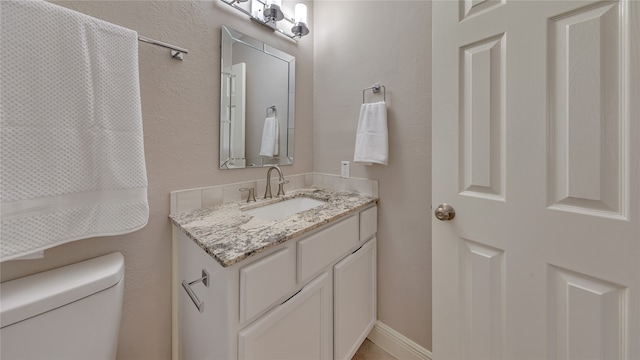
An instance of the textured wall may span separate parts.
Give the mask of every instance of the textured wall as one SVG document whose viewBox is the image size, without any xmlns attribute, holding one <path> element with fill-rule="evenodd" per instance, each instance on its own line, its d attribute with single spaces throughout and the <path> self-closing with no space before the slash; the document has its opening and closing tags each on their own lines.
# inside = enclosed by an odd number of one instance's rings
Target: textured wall
<svg viewBox="0 0 640 360">
<path fill-rule="evenodd" d="M 297 44 L 258 26 L 218 1 L 61 1 L 61 5 L 110 22 L 136 30 L 139 34 L 186 48 L 191 51 L 182 62 L 170 59 L 169 50 L 143 43 L 139 43 L 139 66 L 149 188 L 150 220 L 144 229 L 127 235 L 80 240 L 46 251 L 44 259 L 6 262 L 1 265 L 1 274 L 4 281 L 116 251 L 124 253 L 126 264 L 124 304 L 118 354 L 118 359 L 169 359 L 171 355 L 171 229 L 169 219 L 169 191 L 262 178 L 266 173 L 261 169 L 219 171 L 218 166 L 218 131 L 220 70 L 220 25 L 225 24 L 297 56 L 295 165 L 284 168 L 285 175 L 312 172 L 312 147 L 313 33 Z M 309 5 L 310 17 L 314 10 Z"/>
<path fill-rule="evenodd" d="M 352 164 L 350 175 L 378 180 L 380 194 L 378 244 L 378 317 L 383 322 L 427 349 L 431 349 L 431 152 L 431 4 L 426 1 L 315 1 L 314 112 L 314 172 L 339 174 L 339 160 L 352 160 L 359 109 L 362 99 L 362 89 L 378 82 L 386 85 L 388 109 L 390 157 L 388 166 Z M 369 91 L 366 98 L 370 101 L 380 100 L 382 96 L 375 96 Z"/>
</svg>

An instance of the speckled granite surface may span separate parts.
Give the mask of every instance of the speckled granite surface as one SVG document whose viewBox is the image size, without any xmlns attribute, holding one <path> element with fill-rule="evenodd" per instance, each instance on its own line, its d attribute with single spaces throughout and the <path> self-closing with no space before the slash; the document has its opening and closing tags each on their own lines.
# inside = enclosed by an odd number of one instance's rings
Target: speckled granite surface
<svg viewBox="0 0 640 360">
<path fill-rule="evenodd" d="M 237 202 L 225 204 L 214 207 L 187 211 L 170 216 L 172 222 L 224 267 L 230 266 L 246 258 L 301 235 L 328 223 L 358 211 L 376 202 L 377 198 L 352 193 L 316 188 L 293 190 L 284 197 L 264 200 L 259 198 L 256 203 Z M 265 221 L 254 217 L 244 212 L 246 210 L 300 196 L 308 197 L 326 202 L 326 204 L 274 221 Z"/>
</svg>

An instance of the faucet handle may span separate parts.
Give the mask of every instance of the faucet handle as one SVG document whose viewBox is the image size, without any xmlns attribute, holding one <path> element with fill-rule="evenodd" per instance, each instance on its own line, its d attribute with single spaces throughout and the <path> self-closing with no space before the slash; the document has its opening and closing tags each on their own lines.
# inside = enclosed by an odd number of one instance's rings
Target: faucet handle
<svg viewBox="0 0 640 360">
<path fill-rule="evenodd" d="M 253 188 L 240 188 L 239 191 L 248 191 L 248 194 L 246 202 L 248 203 L 250 202 L 254 202 L 256 201 L 255 194 L 255 189 Z"/>
<path fill-rule="evenodd" d="M 278 188 L 278 192 L 276 196 L 284 196 L 285 194 L 284 188 L 283 185 L 288 183 L 291 181 L 287 180 L 283 180 L 278 183 L 279 187 Z"/>
</svg>

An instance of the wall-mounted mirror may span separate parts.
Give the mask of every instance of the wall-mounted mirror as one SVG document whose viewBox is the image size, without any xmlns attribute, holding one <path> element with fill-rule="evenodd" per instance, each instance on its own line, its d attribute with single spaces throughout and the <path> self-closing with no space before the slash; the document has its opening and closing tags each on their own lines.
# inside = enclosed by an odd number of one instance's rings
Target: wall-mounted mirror
<svg viewBox="0 0 640 360">
<path fill-rule="evenodd" d="M 293 165 L 295 74 L 295 58 L 260 41 L 222 25 L 221 54 L 221 92 L 220 115 L 220 169 L 232 169 L 278 165 Z"/>
</svg>

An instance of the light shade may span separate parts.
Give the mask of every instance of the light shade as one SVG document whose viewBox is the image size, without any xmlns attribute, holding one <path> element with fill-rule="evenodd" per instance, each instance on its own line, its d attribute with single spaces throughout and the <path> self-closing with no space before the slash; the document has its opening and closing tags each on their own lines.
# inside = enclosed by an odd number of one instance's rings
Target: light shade
<svg viewBox="0 0 640 360">
<path fill-rule="evenodd" d="M 300 38 L 309 34 L 309 30 L 306 24 L 307 18 L 307 5 L 300 3 L 295 5 L 294 25 L 291 29 L 292 33 L 297 37 Z"/>
<path fill-rule="evenodd" d="M 299 3 L 297 4 L 296 4 L 294 9 L 295 13 L 294 20 L 295 18 L 295 23 L 307 23 L 307 15 L 308 17 L 307 11 L 307 7 L 305 4 Z"/>
<path fill-rule="evenodd" d="M 266 5 L 264 9 L 263 15 L 264 15 L 266 21 L 272 24 L 269 26 L 275 27 L 275 22 L 282 20 L 284 18 L 284 14 L 281 9 L 281 0 L 267 0 L 265 4 Z"/>
</svg>

